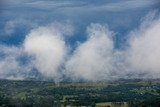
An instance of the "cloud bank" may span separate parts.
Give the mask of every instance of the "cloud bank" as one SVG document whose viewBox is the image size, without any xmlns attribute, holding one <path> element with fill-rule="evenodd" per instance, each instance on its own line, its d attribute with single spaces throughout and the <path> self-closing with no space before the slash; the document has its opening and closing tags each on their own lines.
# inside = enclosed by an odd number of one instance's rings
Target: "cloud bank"
<svg viewBox="0 0 160 107">
<path fill-rule="evenodd" d="M 155 11 L 151 11 L 146 17 L 142 19 L 142 22 L 138 28 L 130 32 L 128 36 L 127 44 L 126 48 L 122 50 L 115 48 L 115 44 L 114 37 L 117 34 L 112 31 L 105 25 L 94 23 L 91 24 L 87 27 L 86 32 L 87 37 L 86 41 L 79 43 L 76 48 L 72 48 L 72 46 L 66 43 L 68 36 L 66 35 L 73 35 L 74 33 L 73 26 L 67 23 L 68 24 L 55 23 L 50 25 L 44 26 L 39 27 L 32 30 L 27 34 L 22 44 L 18 47 L 14 46 L 9 46 L 1 45 L 0 56 L 0 78 L 15 79 L 25 79 L 28 72 L 33 72 L 35 68 L 38 72 L 46 78 L 50 78 L 57 82 L 62 80 L 65 78 L 69 78 L 74 81 L 76 80 L 99 81 L 122 78 L 160 78 L 160 49 L 159 45 L 160 41 L 160 15 Z M 24 60 L 17 60 L 22 56 L 28 60 L 28 62 L 24 64 L 20 64 Z"/>
<path fill-rule="evenodd" d="M 145 19 L 139 28 L 140 29 L 134 30 L 136 31 L 131 32 L 130 37 L 131 37 L 129 41 L 129 45 L 130 45 L 129 49 L 127 50 L 128 54 L 128 61 L 130 65 L 130 69 L 134 70 L 134 72 L 140 73 L 144 73 L 150 74 L 151 78 L 154 77 L 160 77 L 160 61 L 157 59 L 160 59 L 160 45 L 159 47 L 160 39 L 160 17 L 158 16 L 156 17 L 157 14 L 159 14 L 155 11 L 154 11 L 150 13 L 145 17 Z"/>
</svg>

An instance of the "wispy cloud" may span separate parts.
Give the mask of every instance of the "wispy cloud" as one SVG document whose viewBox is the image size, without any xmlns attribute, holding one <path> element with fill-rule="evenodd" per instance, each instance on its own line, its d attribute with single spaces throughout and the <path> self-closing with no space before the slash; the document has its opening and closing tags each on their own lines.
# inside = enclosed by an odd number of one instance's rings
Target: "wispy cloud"
<svg viewBox="0 0 160 107">
<path fill-rule="evenodd" d="M 46 1 L 41 1 L 43 0 L 39 1 L 34 1 L 26 3 L 25 4 L 25 5 L 33 8 L 42 9 L 54 9 L 59 8 L 62 7 L 60 8 L 66 7 L 70 7 L 79 6 L 85 4 L 85 2 L 77 1 L 50 1 L 52 0 Z"/>
<path fill-rule="evenodd" d="M 59 8 L 62 7 L 60 8 L 67 7 L 71 7 L 80 6 L 86 4 L 86 2 L 80 1 L 66 0 L 67 1 L 61 0 L 63 1 L 51 0 L 38 0 L 40 1 L 34 0 L 20 0 L 22 1 L 17 0 L 13 1 L 11 0 L 7 0 L 6 3 L 8 7 L 13 8 L 18 8 L 22 7 L 21 8 L 25 7 L 26 9 L 26 7 L 29 8 L 39 9 L 43 10 L 47 10 Z"/>
<path fill-rule="evenodd" d="M 10 78 L 11 74 L 13 76 L 15 76 L 15 78 L 19 78 L 20 73 L 19 73 L 20 71 L 19 64 L 16 59 L 19 55 L 20 57 L 21 52 L 21 49 L 17 47 L 11 46 L 11 47 L 3 45 L 1 45 L 0 48 L 1 49 L 0 52 L 1 57 L 0 60 L 0 78 Z"/>
<path fill-rule="evenodd" d="M 101 4 L 87 3 L 83 5 L 72 7 L 64 7 L 64 9 L 72 9 L 70 8 L 74 9 L 73 8 L 78 11 L 107 11 L 116 12 L 128 10 L 133 9 L 139 9 L 143 8 L 142 9 L 147 7 L 155 5 L 160 3 L 158 0 L 140 0 L 142 1 L 136 0 L 124 0 L 120 1 L 116 1 L 110 2 L 108 4 L 108 2 Z"/>
<path fill-rule="evenodd" d="M 100 6 L 98 6 L 92 9 L 96 10 L 100 10 L 113 11 L 121 11 L 129 9 L 135 9 L 142 8 L 154 5 L 155 4 L 159 3 L 159 1 L 155 0 L 140 0 L 142 1 L 136 0 L 124 0 L 126 1 L 122 0 L 124 1 L 119 1 L 114 3 L 104 4 Z"/>
<path fill-rule="evenodd" d="M 84 1 L 76 0 L 78 1 L 69 0 L 63 1 L 65 0 L 59 1 L 53 0 L 38 0 L 40 1 L 32 0 L 21 0 L 23 1 L 16 0 L 14 1 L 10 0 L 5 1 L 7 2 L 8 6 L 13 7 L 27 7 L 32 8 L 45 10 L 58 9 L 58 8 L 63 9 L 75 9 L 81 11 L 96 11 L 94 10 L 101 11 L 121 11 L 129 9 L 135 9 L 142 8 L 154 5 L 160 3 L 158 0 L 140 0 L 142 1 L 136 0 L 123 0 L 119 1 L 115 0 L 112 2 L 104 2 L 96 4 L 96 3 L 89 1 Z"/>
<path fill-rule="evenodd" d="M 4 34 L 2 35 L 12 36 L 15 32 L 16 34 L 17 29 L 21 28 L 25 28 L 28 29 L 26 28 L 31 29 L 36 28 L 38 26 L 36 22 L 32 22 L 29 20 L 24 19 L 20 18 L 19 19 L 11 20 L 7 21 L 4 27 Z"/>
</svg>

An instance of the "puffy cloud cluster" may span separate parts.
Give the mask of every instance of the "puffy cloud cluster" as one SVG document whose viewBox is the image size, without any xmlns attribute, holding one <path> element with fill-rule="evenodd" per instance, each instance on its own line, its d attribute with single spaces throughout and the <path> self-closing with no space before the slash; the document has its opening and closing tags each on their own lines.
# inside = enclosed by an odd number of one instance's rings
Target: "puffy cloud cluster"
<svg viewBox="0 0 160 107">
<path fill-rule="evenodd" d="M 33 62 L 32 62 L 38 70 L 40 72 L 44 75 L 48 77 L 56 78 L 59 77 L 58 72 L 60 70 L 60 66 L 63 64 L 65 56 L 67 52 L 67 48 L 63 39 L 60 32 L 57 32 L 56 30 L 49 27 L 41 27 L 37 29 L 32 31 L 31 32 L 26 38 L 24 42 L 24 49 L 28 54 L 29 55 L 33 57 Z"/>
<path fill-rule="evenodd" d="M 26 77 L 22 74 L 25 72 L 29 72 L 33 70 L 34 67 L 37 71 L 45 77 L 53 79 L 55 81 L 59 81 L 65 77 L 67 77 L 73 80 L 77 80 L 81 79 L 89 81 L 97 81 L 129 77 L 138 77 L 138 74 L 142 76 L 139 78 L 160 78 L 160 49 L 159 45 L 160 41 L 160 18 L 156 11 L 148 14 L 143 20 L 140 27 L 130 33 L 128 41 L 128 47 L 123 50 L 116 49 L 114 46 L 114 32 L 110 31 L 107 26 L 99 24 L 92 24 L 87 27 L 87 40 L 81 43 L 74 49 L 66 43 L 67 35 L 73 35 L 73 27 L 69 24 L 62 24 L 56 23 L 43 27 L 39 27 L 33 30 L 26 36 L 24 41 L 21 46 L 17 47 L 13 46 L 11 47 L 2 45 L 0 52 L 0 78 L 15 79 L 13 78 L 22 79 Z M 17 59 L 25 54 L 29 62 L 24 65 L 21 64 L 21 61 Z"/>
<path fill-rule="evenodd" d="M 30 72 L 35 72 L 36 70 L 45 77 L 47 78 L 51 78 L 56 81 L 58 81 L 59 80 L 61 75 L 57 72 L 61 70 L 61 66 L 63 65 L 68 49 L 64 40 L 67 35 L 72 35 L 73 31 L 73 29 L 71 25 L 67 23 L 68 24 L 63 24 L 55 22 L 55 23 L 49 25 L 44 27 L 39 27 L 32 30 L 31 31 L 26 37 L 24 41 L 21 46 L 18 47 L 14 46 L 8 46 L 2 45 L 0 55 L 1 55 L 0 64 L 1 72 L 1 76 L 0 78 L 15 79 L 25 79 L 29 73 Z M 27 62 L 24 64 L 20 64 L 24 62 Z M 29 61 L 24 61 L 27 59 Z"/>
<path fill-rule="evenodd" d="M 113 48 L 114 48 L 112 39 L 113 33 L 106 28 L 106 27 L 99 24 L 91 24 L 87 29 L 88 38 L 86 42 L 79 44 L 79 45 L 71 57 L 66 64 L 66 70 L 72 78 L 77 79 L 82 78 L 86 80 L 102 80 L 106 79 L 107 75 L 113 70 Z"/>
</svg>

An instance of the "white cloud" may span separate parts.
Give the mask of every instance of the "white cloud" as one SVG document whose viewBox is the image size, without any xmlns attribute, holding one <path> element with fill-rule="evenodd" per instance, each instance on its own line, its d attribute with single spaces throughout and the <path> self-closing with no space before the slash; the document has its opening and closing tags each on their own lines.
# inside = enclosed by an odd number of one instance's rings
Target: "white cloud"
<svg viewBox="0 0 160 107">
<path fill-rule="evenodd" d="M 11 79 L 24 79 L 30 77 L 32 78 L 35 74 L 32 76 L 32 72 L 36 72 L 34 71 L 35 67 L 43 76 L 54 79 L 56 83 L 60 78 L 61 74 L 59 71 L 63 68 L 61 68 L 65 60 L 65 58 L 67 54 L 68 48 L 65 43 L 64 39 L 68 36 L 65 35 L 72 35 L 73 33 L 73 28 L 70 24 L 70 23 L 63 24 L 56 22 L 54 22 L 54 23 L 47 26 L 41 27 L 36 28 L 32 30 L 31 31 L 28 35 L 26 35 L 24 42 L 19 46 L 12 46 L 0 45 L 0 78 Z"/>
<path fill-rule="evenodd" d="M 113 36 L 112 32 L 107 29 L 108 28 L 99 24 L 90 24 L 92 25 L 87 28 L 88 38 L 89 39 L 85 42 L 79 45 L 69 60 L 66 64 L 66 71 L 70 77 L 76 80 L 77 79 L 82 79 L 94 81 L 99 80 L 104 80 L 109 78 L 106 78 L 108 74 L 112 71 L 113 67 L 112 64 L 113 66 L 113 45 L 112 36 Z"/>
<path fill-rule="evenodd" d="M 74 30 L 70 23 L 63 24 L 56 22 L 50 25 L 33 29 L 26 37 L 22 45 L 18 47 L 14 46 L 10 46 L 0 45 L 0 78 L 15 79 L 25 79 L 25 75 L 34 68 L 38 69 L 38 73 L 39 72 L 46 77 L 51 78 L 57 81 L 64 75 L 74 80 L 82 79 L 92 81 L 107 80 L 111 79 L 124 78 L 128 76 L 133 77 L 144 74 L 137 78 L 148 78 L 149 76 L 152 78 L 156 78 L 160 77 L 160 45 L 159 47 L 160 39 L 160 17 L 156 11 L 152 11 L 142 20 L 144 20 L 140 26 L 140 27 L 133 31 L 128 35 L 130 37 L 128 41 L 129 47 L 124 50 L 119 50 L 114 47 L 114 42 L 113 38 L 114 34 L 111 30 L 110 32 L 107 27 L 100 24 L 91 24 L 87 29 L 87 33 L 88 39 L 84 42 L 79 44 L 75 50 L 73 50 L 73 53 L 69 52 L 68 47 L 65 42 L 66 35 L 73 35 Z M 31 63 L 27 63 L 26 65 L 22 66 L 17 58 L 27 54 Z M 72 53 L 69 56 L 68 53 Z"/>
<path fill-rule="evenodd" d="M 0 53 L 1 57 L 0 58 L 0 78 L 2 79 L 6 78 L 10 78 L 12 76 L 13 79 L 19 79 L 17 78 L 21 79 L 20 78 L 22 79 L 23 77 L 20 72 L 20 66 L 18 60 L 17 62 L 17 57 L 21 55 L 21 51 L 22 52 L 20 48 L 12 46 L 10 47 L 11 46 L 0 45 L 0 50 L 1 48 Z"/>
<path fill-rule="evenodd" d="M 130 65 L 130 69 L 136 74 L 137 73 L 145 73 L 151 76 L 152 77 L 160 77 L 160 45 L 159 47 L 160 41 L 160 17 L 156 18 L 157 13 L 153 11 L 145 17 L 145 21 L 141 24 L 140 28 L 132 32 L 130 36 L 131 36 L 130 41 L 129 39 L 129 44 L 130 46 L 128 50 L 127 49 L 128 55 L 128 59 L 127 59 Z"/>
<path fill-rule="evenodd" d="M 25 40 L 24 43 L 24 49 L 27 54 L 33 57 L 33 63 L 38 70 L 40 72 L 45 76 L 51 78 L 55 80 L 55 81 L 59 79 L 61 74 L 60 73 L 61 67 L 63 64 L 68 50 L 64 40 L 64 35 L 68 34 L 66 33 L 71 33 L 71 31 L 66 27 L 66 29 L 64 29 L 65 27 L 61 27 L 56 25 L 56 26 L 53 25 L 45 27 L 40 27 L 36 29 L 34 29 L 27 35 Z"/>
<path fill-rule="evenodd" d="M 29 27 L 29 29 L 33 29 L 33 28 L 37 27 L 37 24 L 32 22 L 28 20 L 19 18 L 20 19 L 18 19 L 7 21 L 4 27 L 4 31 L 5 35 L 9 35 L 10 36 L 16 32 L 18 28 L 24 28 L 24 27 L 28 29 Z"/>
</svg>

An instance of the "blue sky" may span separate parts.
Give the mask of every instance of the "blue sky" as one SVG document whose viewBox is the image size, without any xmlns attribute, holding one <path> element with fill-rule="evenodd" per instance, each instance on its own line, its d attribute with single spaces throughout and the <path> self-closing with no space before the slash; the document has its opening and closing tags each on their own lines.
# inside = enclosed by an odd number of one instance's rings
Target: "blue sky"
<svg viewBox="0 0 160 107">
<path fill-rule="evenodd" d="M 7 78 L 8 75 L 13 74 L 10 78 L 19 77 L 25 78 L 26 73 L 27 72 L 32 72 L 34 68 L 43 75 L 47 77 L 49 75 L 44 75 L 46 72 L 51 75 L 51 78 L 63 78 L 62 74 L 65 75 L 76 74 L 72 76 L 75 78 L 82 78 L 90 80 L 94 80 L 93 78 L 97 71 L 100 72 L 104 73 L 108 76 L 112 76 L 117 78 L 117 75 L 127 75 L 136 71 L 143 71 L 139 73 L 146 74 L 146 69 L 136 69 L 132 65 L 137 65 L 132 63 L 130 68 L 124 67 L 126 71 L 124 74 L 116 73 L 121 69 L 117 68 L 118 70 L 109 69 L 111 65 L 119 66 L 119 60 L 123 60 L 123 66 L 126 66 L 128 59 L 124 58 L 126 53 L 128 54 L 128 50 L 131 50 L 132 48 L 125 50 L 133 42 L 127 43 L 129 42 L 133 32 L 137 31 L 139 36 L 142 29 L 148 29 L 145 27 L 143 28 L 142 26 L 149 26 L 143 23 L 151 23 L 158 19 L 159 15 L 160 7 L 160 0 L 111 0 L 113 1 L 107 0 L 43 0 L 1 0 L 0 5 L 0 44 L 2 48 L 0 52 L 1 66 L 1 78 Z M 78 69 L 86 70 L 83 65 L 84 64 L 78 65 L 71 64 L 79 62 L 83 59 L 83 55 L 80 51 L 84 51 L 86 44 L 93 43 L 99 44 L 97 41 L 93 42 L 95 37 L 90 36 L 96 29 L 100 30 L 105 35 L 111 35 L 111 46 L 113 49 L 109 49 L 110 52 L 117 51 L 112 53 L 105 52 L 105 55 L 97 54 L 98 50 L 93 49 L 98 58 L 101 58 L 97 60 L 105 59 L 106 67 L 109 63 L 109 67 L 105 68 L 109 70 L 105 71 L 103 68 L 101 72 L 101 67 L 97 66 L 96 71 L 92 73 L 85 73 L 85 71 L 83 76 L 78 76 L 80 71 Z M 62 44 L 47 43 L 45 47 L 41 46 L 45 50 L 41 49 L 43 54 L 37 54 L 36 50 L 40 51 L 36 47 L 33 49 L 28 48 L 29 41 L 36 38 L 41 42 L 33 41 L 43 45 L 43 41 L 35 36 L 34 32 L 42 32 L 39 35 L 43 34 L 44 29 L 49 29 L 55 32 L 51 32 L 47 30 L 49 34 L 48 38 L 42 38 L 48 40 L 52 39 L 54 43 L 54 38 L 50 37 L 50 34 L 57 32 L 58 37 L 57 42 Z M 49 67 L 45 69 L 42 68 L 43 63 L 39 62 L 45 55 L 50 56 L 54 67 Z M 54 51 L 46 46 L 53 46 L 63 48 L 63 52 L 60 48 L 58 52 L 66 53 L 65 55 L 59 56 L 53 56 L 54 52 L 48 55 L 42 51 L 48 50 L 46 51 L 50 52 Z M 3 70 L 9 73 L 4 73 L 2 69 L 6 67 L 4 61 L 7 65 L 7 61 L 12 59 L 16 61 L 10 64 L 16 68 L 14 69 Z M 91 65 L 94 66 L 95 65 L 89 62 L 93 60 L 88 59 L 88 63 L 85 64 L 89 66 Z M 21 65 L 24 61 L 27 67 L 25 68 Z M 110 56 L 110 54 L 116 54 L 119 53 L 122 55 Z M 106 62 L 107 58 L 111 58 L 111 62 Z M 157 72 L 157 66 L 156 66 L 153 65 L 151 68 L 155 68 Z M 57 57 L 59 58 L 56 63 L 56 65 L 54 61 Z M 103 43 L 99 36 L 97 39 L 98 40 Z M 80 68 L 75 68 L 71 66 L 80 66 Z M 24 70 L 21 74 L 21 69 L 27 69 L 27 71 Z M 138 62 L 143 63 L 144 59 L 143 59 Z M 97 48 L 101 48 L 101 45 L 97 46 Z M 17 49 L 19 53 L 13 51 Z M 105 36 L 106 42 L 109 41 Z M 102 49 L 107 50 L 108 48 L 102 48 Z M 91 29 L 88 33 L 87 29 Z M 48 62 L 48 59 L 43 58 Z M 103 29 L 107 29 L 107 32 Z M 76 71 L 79 73 L 74 73 Z M 41 29 L 42 31 L 37 30 Z M 112 32 L 111 34 L 108 32 Z M 86 53 L 88 54 L 90 51 Z M 13 64 L 18 63 L 15 65 Z"/>
<path fill-rule="evenodd" d="M 124 37 L 131 30 L 137 27 L 141 21 L 141 17 L 142 18 L 150 11 L 155 9 L 159 9 L 159 1 L 157 0 L 144 0 L 140 1 L 134 0 L 120 0 L 122 1 L 116 0 L 111 1 L 109 0 L 103 0 L 99 1 L 95 0 L 59 0 L 61 1 L 53 0 L 46 0 L 48 1 L 40 0 L 5 0 L 5 1 L 1 3 L 2 7 L 1 12 L 1 17 L 0 21 L 1 25 L 0 27 L 3 33 L 1 33 L 2 38 L 0 41 L 2 43 L 8 44 L 12 44 L 16 45 L 20 43 L 24 40 L 25 35 L 33 28 L 37 26 L 46 25 L 50 23 L 52 23 L 56 21 L 60 22 L 64 22 L 68 21 L 74 25 L 75 25 L 76 29 L 75 36 L 71 38 L 70 39 L 71 42 L 82 41 L 86 39 L 85 35 L 84 35 L 87 24 L 88 25 L 91 23 L 98 23 L 107 24 L 111 30 L 113 30 L 117 33 L 116 35 L 116 39 L 118 44 L 117 46 L 120 47 L 119 44 L 120 45 L 119 41 L 123 43 Z M 4 31 L 6 26 L 9 22 L 8 26 L 10 31 L 7 34 L 7 31 Z"/>
</svg>

